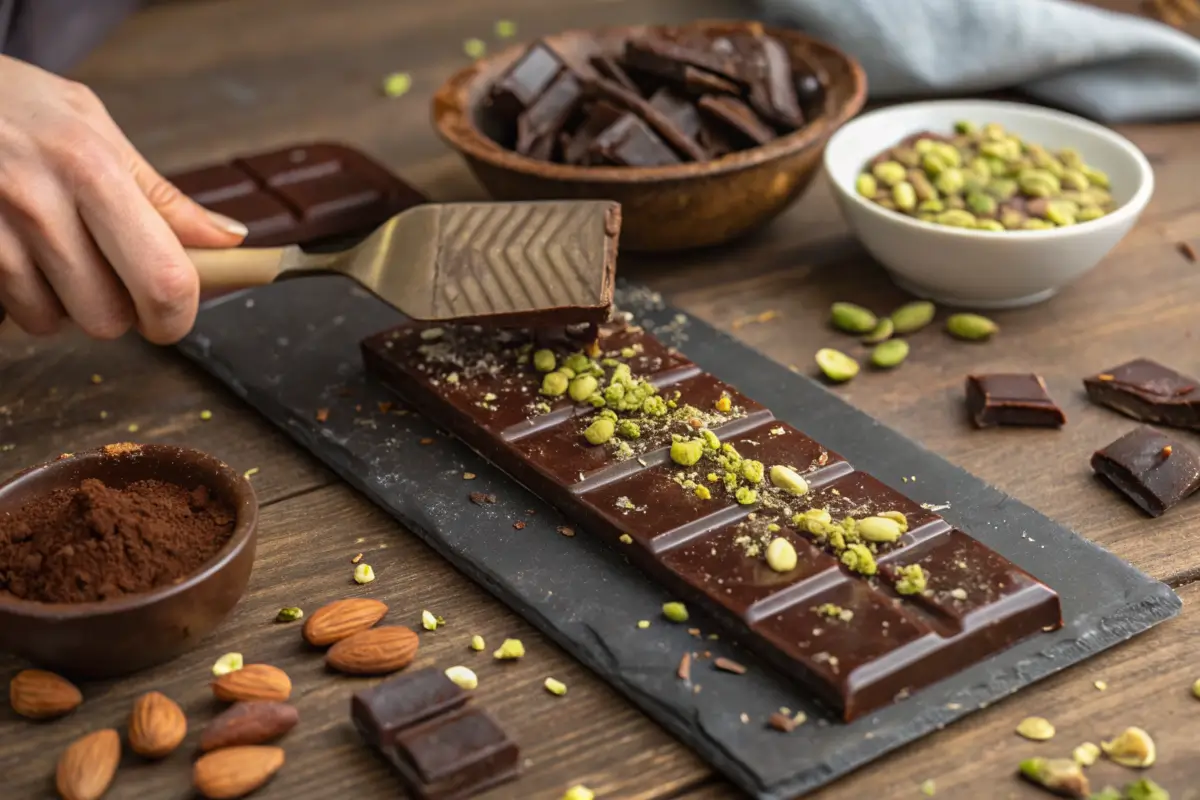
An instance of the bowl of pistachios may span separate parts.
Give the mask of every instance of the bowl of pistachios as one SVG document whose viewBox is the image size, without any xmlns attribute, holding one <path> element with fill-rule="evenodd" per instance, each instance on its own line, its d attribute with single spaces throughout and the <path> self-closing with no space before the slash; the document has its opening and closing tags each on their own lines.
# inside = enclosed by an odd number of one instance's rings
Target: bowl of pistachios
<svg viewBox="0 0 1200 800">
<path fill-rule="evenodd" d="M 903 104 L 874 111 L 849 122 L 831 138 L 824 155 L 825 170 L 846 220 L 867 251 L 885 267 L 897 284 L 916 295 L 953 306 L 992 309 L 1023 307 L 1044 301 L 1102 262 L 1133 227 L 1153 194 L 1154 176 L 1148 160 L 1134 144 L 1106 127 L 1072 115 L 1035 106 L 997 101 L 950 100 Z"/>
</svg>

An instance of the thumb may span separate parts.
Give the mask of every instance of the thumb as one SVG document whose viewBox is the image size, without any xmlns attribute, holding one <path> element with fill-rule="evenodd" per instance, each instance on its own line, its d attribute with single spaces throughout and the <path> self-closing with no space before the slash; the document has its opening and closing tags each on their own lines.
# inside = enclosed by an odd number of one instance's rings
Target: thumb
<svg viewBox="0 0 1200 800">
<path fill-rule="evenodd" d="M 133 167 L 133 177 L 147 198 L 168 224 L 185 247 L 206 248 L 235 247 L 243 241 L 249 231 L 245 225 L 224 215 L 207 210 L 185 195 L 175 186 L 164 178 L 138 155 Z"/>
</svg>

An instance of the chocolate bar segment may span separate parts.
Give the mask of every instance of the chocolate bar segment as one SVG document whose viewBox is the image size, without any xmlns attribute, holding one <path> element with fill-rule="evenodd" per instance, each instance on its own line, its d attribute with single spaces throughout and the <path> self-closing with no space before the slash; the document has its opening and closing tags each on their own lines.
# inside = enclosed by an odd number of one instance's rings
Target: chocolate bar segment
<svg viewBox="0 0 1200 800">
<path fill-rule="evenodd" d="M 257 247 L 308 244 L 327 238 L 365 234 L 395 215 L 427 200 L 424 195 L 357 150 L 335 143 L 310 143 L 235 159 L 230 163 L 204 167 L 167 176 L 181 191 L 208 209 L 240 221 L 250 229 L 243 246 Z"/>
<path fill-rule="evenodd" d="M 467 700 L 467 693 L 446 677 L 443 672 L 432 667 L 410 672 L 355 693 L 351 701 L 351 719 L 356 729 L 369 745 L 378 748 L 391 741 L 399 731 L 441 714 L 447 713 L 464 705 Z"/>
<path fill-rule="evenodd" d="M 1200 487 L 1200 456 L 1181 442 L 1149 426 L 1140 426 L 1092 455 L 1091 464 L 1094 471 L 1150 515 L 1156 517 L 1196 492 Z"/>
<path fill-rule="evenodd" d="M 518 747 L 487 713 L 479 709 L 467 708 L 446 715 L 438 716 L 418 725 L 401 730 L 383 748 L 383 752 L 393 765 L 412 796 L 424 800 L 449 800 L 472 797 L 486 789 L 517 777 L 520 768 Z"/>
<path fill-rule="evenodd" d="M 1056 594 L 994 552 L 789 425 L 636 328 L 605 327 L 600 333 L 602 356 L 596 363 L 555 344 L 555 367 L 568 364 L 576 375 L 599 375 L 595 395 L 576 402 L 538 394 L 546 379 L 528 364 L 530 351 L 511 335 L 464 328 L 444 331 L 442 360 L 429 362 L 418 347 L 411 325 L 366 340 L 363 350 L 368 369 L 431 421 L 451 431 L 510 475 L 628 557 L 679 599 L 704 609 L 713 621 L 850 720 L 975 663 L 1025 637 L 1062 623 Z M 480 351 L 495 354 L 490 367 L 447 385 L 447 352 L 461 363 L 478 363 Z M 524 398 L 520 413 L 480 410 L 469 399 L 501 395 L 501 385 L 509 398 Z M 796 565 L 767 561 L 766 555 L 776 538 L 791 545 Z M 614 422 L 607 439 L 584 440 L 585 431 L 602 418 Z M 911 597 L 913 587 L 931 596 Z M 772 479 L 773 467 L 788 468 Z M 622 423 L 637 422 L 636 433 Z"/>
<path fill-rule="evenodd" d="M 966 383 L 966 401 L 970 416 L 976 427 L 983 428 L 997 426 L 1060 427 L 1066 423 L 1065 415 L 1050 397 L 1044 381 L 1040 376 L 1032 374 L 991 374 L 968 376 Z"/>
<path fill-rule="evenodd" d="M 1152 360 L 1138 358 L 1083 380 L 1089 397 L 1095 403 L 1111 408 L 1136 420 L 1195 430 L 1200 430 L 1200 382 Z"/>
</svg>

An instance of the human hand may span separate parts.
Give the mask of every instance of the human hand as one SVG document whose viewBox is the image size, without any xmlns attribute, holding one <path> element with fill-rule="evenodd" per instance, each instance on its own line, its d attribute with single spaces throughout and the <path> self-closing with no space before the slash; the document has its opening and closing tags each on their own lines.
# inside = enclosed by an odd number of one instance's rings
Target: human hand
<svg viewBox="0 0 1200 800">
<path fill-rule="evenodd" d="M 132 146 L 106 111 L 100 100 L 86 87 L 10 58 L 0 56 L 0 323 L 6 314 L 28 334 L 54 334 L 67 318 L 92 337 L 113 340 L 135 326 L 151 343 L 170 344 L 184 337 L 194 324 L 199 298 L 199 278 L 183 247 L 234 247 L 243 240 L 247 229 L 236 221 L 205 211 L 158 174 Z"/>
</svg>

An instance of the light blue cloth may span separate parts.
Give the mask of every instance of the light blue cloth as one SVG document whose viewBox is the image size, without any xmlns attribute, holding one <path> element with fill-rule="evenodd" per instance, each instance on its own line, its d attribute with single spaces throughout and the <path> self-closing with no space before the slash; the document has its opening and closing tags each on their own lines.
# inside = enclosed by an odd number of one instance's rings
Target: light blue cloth
<svg viewBox="0 0 1200 800">
<path fill-rule="evenodd" d="M 801 29 L 850 53 L 866 68 L 872 99 L 963 94 L 1018 87 L 1036 99 L 1108 123 L 1177 119 L 1200 117 L 1200 41 L 1155 21 L 1064 0 L 758 0 L 767 22 Z"/>
</svg>

